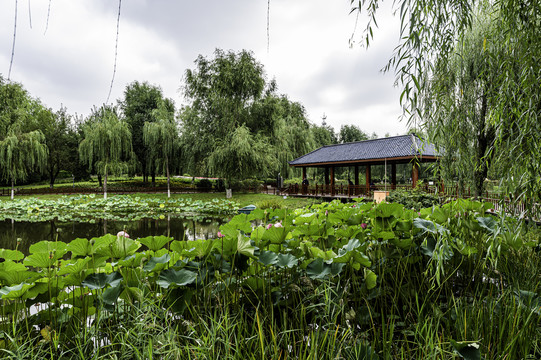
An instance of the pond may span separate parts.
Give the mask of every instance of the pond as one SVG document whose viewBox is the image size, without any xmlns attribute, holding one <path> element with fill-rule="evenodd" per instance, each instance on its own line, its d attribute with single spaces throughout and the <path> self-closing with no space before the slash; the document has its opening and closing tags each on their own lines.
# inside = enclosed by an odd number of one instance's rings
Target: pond
<svg viewBox="0 0 541 360">
<path fill-rule="evenodd" d="M 124 229 L 133 239 L 149 236 L 163 235 L 179 240 L 207 239 L 216 237 L 220 225 L 230 219 L 226 217 L 212 217 L 192 219 L 179 217 L 167 216 L 163 219 L 153 219 L 145 218 L 137 220 L 128 221 L 97 219 L 91 222 L 63 221 L 53 220 L 38 222 L 15 221 L 8 219 L 0 222 L 0 248 L 11 249 L 17 249 L 28 255 L 31 244 L 44 240 L 69 242 L 76 238 L 88 238 L 98 237 L 108 234 L 116 234 Z M 18 246 L 17 239 L 21 239 Z"/>
</svg>

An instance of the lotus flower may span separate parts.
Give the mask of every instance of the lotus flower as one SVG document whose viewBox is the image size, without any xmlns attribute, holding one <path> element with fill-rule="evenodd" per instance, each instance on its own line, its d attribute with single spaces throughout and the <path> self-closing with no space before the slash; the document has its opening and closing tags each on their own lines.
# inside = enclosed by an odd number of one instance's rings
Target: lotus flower
<svg viewBox="0 0 541 360">
<path fill-rule="evenodd" d="M 224 235 L 223 235 L 219 230 L 217 234 L 218 238 L 221 238 L 226 236 Z"/>
<path fill-rule="evenodd" d="M 274 224 L 274 227 L 279 227 L 277 228 L 283 227 L 281 222 L 278 222 Z"/>
<path fill-rule="evenodd" d="M 266 227 L 267 230 L 271 228 L 273 225 L 274 224 L 269 223 Z"/>
<path fill-rule="evenodd" d="M 367 228 L 367 224 L 366 223 L 362 223 L 359 225 L 363 228 L 361 229 L 366 229 Z"/>
<path fill-rule="evenodd" d="M 130 237 L 128 233 L 124 231 L 121 231 L 117 233 L 117 237 L 121 237 L 130 238 Z"/>
</svg>

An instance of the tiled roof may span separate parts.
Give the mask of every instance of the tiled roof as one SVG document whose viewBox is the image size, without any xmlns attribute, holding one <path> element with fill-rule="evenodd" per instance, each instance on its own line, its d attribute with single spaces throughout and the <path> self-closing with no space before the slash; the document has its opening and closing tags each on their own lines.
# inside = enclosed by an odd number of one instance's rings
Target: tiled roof
<svg viewBox="0 0 541 360">
<path fill-rule="evenodd" d="M 324 146 L 320 148 L 289 162 L 290 166 L 297 166 L 307 164 L 329 163 L 336 162 L 360 162 L 374 160 L 374 161 L 386 159 L 413 157 L 437 157 L 437 153 L 433 145 L 414 135 L 407 135 L 376 139 L 349 143 L 330 145 Z"/>
</svg>

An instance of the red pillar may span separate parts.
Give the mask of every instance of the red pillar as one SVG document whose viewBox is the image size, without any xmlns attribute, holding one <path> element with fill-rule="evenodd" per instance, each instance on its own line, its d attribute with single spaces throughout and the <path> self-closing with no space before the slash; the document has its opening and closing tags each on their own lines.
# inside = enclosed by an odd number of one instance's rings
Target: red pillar
<svg viewBox="0 0 541 360">
<path fill-rule="evenodd" d="M 367 164 L 365 173 L 366 177 L 366 192 L 368 196 L 370 192 L 371 174 L 371 166 Z"/>
<path fill-rule="evenodd" d="M 334 189 L 335 184 L 334 171 L 334 167 L 331 167 L 330 170 L 330 178 L 331 192 L 331 196 L 334 196 L 335 194 L 335 187 Z"/>
<path fill-rule="evenodd" d="M 414 162 L 412 172 L 412 187 L 414 188 L 416 187 L 419 176 L 419 164 L 416 162 Z"/>
<path fill-rule="evenodd" d="M 396 189 L 396 163 L 392 163 L 391 166 L 391 182 L 392 186 L 391 187 L 393 190 Z"/>
</svg>

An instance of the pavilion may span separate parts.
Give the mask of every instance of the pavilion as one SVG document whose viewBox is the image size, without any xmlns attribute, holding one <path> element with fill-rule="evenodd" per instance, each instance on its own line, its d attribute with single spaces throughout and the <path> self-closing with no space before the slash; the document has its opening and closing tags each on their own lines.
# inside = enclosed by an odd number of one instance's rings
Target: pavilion
<svg viewBox="0 0 541 360">
<path fill-rule="evenodd" d="M 437 154 L 434 145 L 413 134 L 399 136 L 324 146 L 289 162 L 292 167 L 302 168 L 302 178 L 306 180 L 306 169 L 309 167 L 325 169 L 325 186 L 329 193 L 335 194 L 334 171 L 336 167 L 354 167 L 355 193 L 365 192 L 359 185 L 359 167 L 364 165 L 366 179 L 366 194 L 370 193 L 371 175 L 371 165 L 391 165 L 391 188 L 396 188 L 396 164 L 412 163 L 412 187 L 416 187 L 419 176 L 419 163 L 434 162 L 440 158 Z M 351 188 L 348 192 L 351 196 Z"/>
</svg>

